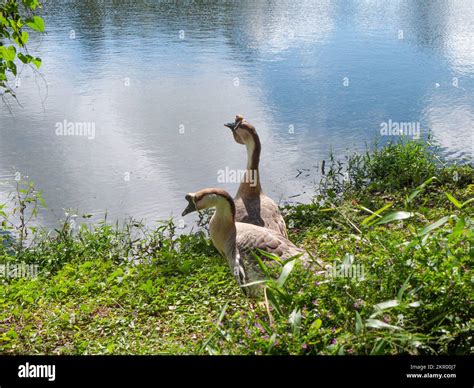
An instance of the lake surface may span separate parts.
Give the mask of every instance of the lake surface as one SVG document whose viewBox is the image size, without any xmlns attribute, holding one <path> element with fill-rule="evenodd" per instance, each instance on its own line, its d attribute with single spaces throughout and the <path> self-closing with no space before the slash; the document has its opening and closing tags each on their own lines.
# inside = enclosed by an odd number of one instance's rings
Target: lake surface
<svg viewBox="0 0 474 388">
<path fill-rule="evenodd" d="M 102 219 L 107 210 L 109 220 L 131 216 L 151 222 L 172 216 L 179 220 L 185 193 L 207 187 L 222 186 L 234 194 L 238 184 L 217 182 L 220 169 L 244 169 L 246 150 L 234 142 L 228 129 L 222 126 L 240 112 L 256 127 L 262 140 L 261 176 L 264 190 L 277 201 L 309 201 L 319 180 L 318 167 L 332 149 L 336 155 L 363 149 L 379 135 L 384 122 L 419 124 L 422 138 L 431 132 L 449 158 L 473 159 L 474 97 L 474 1 L 445 1 L 235 1 L 211 2 L 54 0 L 45 2 L 46 35 L 30 34 L 29 50 L 42 58 L 41 76 L 24 67 L 16 90 L 22 107 L 11 101 L 11 111 L 0 103 L 0 204 L 14 185 L 15 172 L 30 177 L 42 192 L 49 207 L 40 213 L 39 222 L 50 228 L 70 208 L 93 215 L 92 220 Z M 90 136 L 60 136 L 63 125 L 90 124 Z M 394 140 L 398 136 L 381 136 L 381 141 Z"/>
</svg>

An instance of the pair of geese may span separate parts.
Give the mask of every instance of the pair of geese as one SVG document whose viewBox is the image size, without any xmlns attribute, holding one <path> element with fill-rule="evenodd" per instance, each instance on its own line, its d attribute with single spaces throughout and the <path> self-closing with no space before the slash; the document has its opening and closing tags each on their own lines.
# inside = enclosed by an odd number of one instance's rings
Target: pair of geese
<svg viewBox="0 0 474 388">
<path fill-rule="evenodd" d="M 257 261 L 253 255 L 259 254 L 259 250 L 273 254 L 284 260 L 297 256 L 304 260 L 310 259 L 308 254 L 293 244 L 288 238 L 285 222 L 277 205 L 274 201 L 262 192 L 259 173 L 259 164 L 261 149 L 260 139 L 254 127 L 240 115 L 237 115 L 234 123 L 223 124 L 231 130 L 235 141 L 246 146 L 247 152 L 247 169 L 234 200 L 226 191 L 216 188 L 208 188 L 185 195 L 188 205 L 183 212 L 182 216 L 192 212 L 210 208 L 216 208 L 209 224 L 210 236 L 214 246 L 227 260 L 235 279 L 247 296 L 252 297 L 258 297 L 260 288 L 257 284 L 245 286 L 263 278 Z"/>
</svg>

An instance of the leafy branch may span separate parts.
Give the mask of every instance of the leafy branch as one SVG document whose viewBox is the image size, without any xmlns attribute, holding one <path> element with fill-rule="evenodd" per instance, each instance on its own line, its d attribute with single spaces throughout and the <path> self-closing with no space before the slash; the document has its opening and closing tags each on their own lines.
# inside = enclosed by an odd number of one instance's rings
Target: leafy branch
<svg viewBox="0 0 474 388">
<path fill-rule="evenodd" d="M 33 66 L 34 69 L 39 69 L 42 63 L 41 59 L 30 54 L 26 46 L 29 39 L 29 35 L 26 28 L 40 33 L 44 31 L 45 27 L 43 19 L 35 14 L 36 9 L 41 8 L 41 3 L 37 0 L 0 0 L 0 94 L 3 98 L 6 93 L 16 98 L 14 91 L 8 82 L 11 75 L 17 77 L 18 72 L 17 68 L 18 60 L 25 65 Z"/>
</svg>

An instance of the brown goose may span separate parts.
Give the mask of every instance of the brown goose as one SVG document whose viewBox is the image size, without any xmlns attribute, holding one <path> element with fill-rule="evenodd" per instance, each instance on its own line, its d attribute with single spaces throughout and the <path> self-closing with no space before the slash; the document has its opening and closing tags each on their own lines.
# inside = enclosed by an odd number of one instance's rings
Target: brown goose
<svg viewBox="0 0 474 388">
<path fill-rule="evenodd" d="M 235 198 L 236 214 L 236 221 L 264 227 L 275 231 L 281 234 L 282 236 L 287 237 L 286 225 L 277 204 L 270 198 L 262 192 L 259 174 L 259 165 L 261 149 L 261 145 L 259 137 L 254 127 L 245 120 L 241 115 L 237 115 L 234 123 L 223 124 L 232 130 L 233 137 L 237 143 L 245 145 L 247 149 L 247 170 L 243 180 L 240 185 Z"/>
<path fill-rule="evenodd" d="M 257 249 L 276 255 L 284 260 L 299 255 L 302 260 L 308 262 L 309 258 L 308 254 L 278 233 L 267 228 L 245 223 L 235 222 L 236 210 L 234 200 L 226 191 L 214 188 L 207 188 L 194 193 L 188 193 L 185 198 L 188 202 L 188 207 L 183 211 L 182 216 L 192 212 L 209 208 L 216 208 L 209 225 L 210 236 L 214 246 L 226 259 L 237 281 L 240 286 L 262 279 L 262 274 L 257 262 L 251 252 L 258 253 Z M 259 285 L 243 287 L 244 292 L 249 296 L 254 297 L 258 296 Z"/>
</svg>

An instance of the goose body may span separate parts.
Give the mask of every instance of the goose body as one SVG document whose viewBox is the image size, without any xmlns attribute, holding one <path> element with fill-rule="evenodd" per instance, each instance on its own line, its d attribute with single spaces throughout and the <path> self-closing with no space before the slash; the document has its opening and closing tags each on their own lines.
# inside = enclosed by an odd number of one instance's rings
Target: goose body
<svg viewBox="0 0 474 388">
<path fill-rule="evenodd" d="M 277 204 L 270 198 L 262 193 L 258 197 L 236 196 L 235 200 L 236 210 L 236 221 L 238 222 L 260 226 L 274 231 L 285 237 L 287 237 L 286 225 Z"/>
<path fill-rule="evenodd" d="M 235 221 L 236 207 L 232 197 L 222 189 L 204 189 L 194 193 L 189 193 L 186 197 L 189 206 L 183 211 L 183 216 L 194 211 L 213 207 L 217 208 L 210 221 L 209 228 L 211 239 L 215 247 L 226 259 L 235 278 L 240 286 L 262 279 L 263 275 L 255 258 L 252 253 L 258 254 L 258 249 L 275 255 L 285 260 L 298 255 L 305 261 L 309 260 L 309 255 L 279 233 L 273 230 L 259 226 Z M 259 288 L 258 284 L 247 287 L 241 287 L 248 296 L 257 297 Z"/>
<path fill-rule="evenodd" d="M 246 121 L 238 114 L 234 123 L 224 124 L 231 129 L 235 141 L 240 144 L 245 144 L 247 151 L 247 169 L 243 180 L 240 184 L 238 191 L 235 198 L 236 216 L 236 221 L 239 222 L 261 226 L 275 231 L 285 237 L 287 237 L 286 225 L 278 206 L 271 198 L 264 194 L 261 188 L 259 172 L 259 164 L 261 149 L 261 145 L 259 137 L 254 127 Z"/>
</svg>

